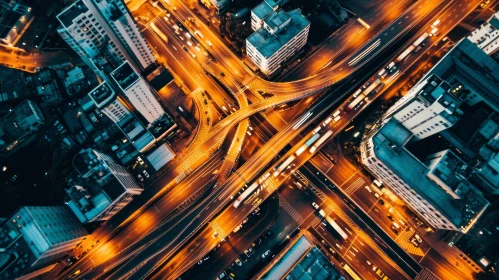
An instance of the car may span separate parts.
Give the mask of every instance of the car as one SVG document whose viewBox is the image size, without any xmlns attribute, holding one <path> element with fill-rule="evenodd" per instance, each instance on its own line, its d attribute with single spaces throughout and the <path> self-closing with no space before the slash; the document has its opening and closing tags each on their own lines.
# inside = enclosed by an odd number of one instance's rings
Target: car
<svg viewBox="0 0 499 280">
<path fill-rule="evenodd" d="M 379 268 L 376 272 L 377 275 L 381 277 L 385 276 L 383 272 L 382 272 Z"/>
<path fill-rule="evenodd" d="M 216 238 L 218 236 L 218 232 L 214 232 L 212 236 L 214 238 Z"/>
<path fill-rule="evenodd" d="M 365 189 L 370 193 L 372 193 L 372 189 L 368 186 L 366 184 Z"/>
<path fill-rule="evenodd" d="M 401 229 L 397 222 L 393 222 L 390 228 L 391 228 L 394 233 L 397 234 L 398 234 Z"/>
<path fill-rule="evenodd" d="M 268 256 L 270 252 L 270 250 L 267 250 L 263 255 L 262 253 L 262 258 L 264 258 Z"/>
<path fill-rule="evenodd" d="M 414 237 L 419 243 L 422 243 L 423 241 L 421 237 L 417 234 L 415 234 Z"/>
<path fill-rule="evenodd" d="M 200 259 L 197 264 L 199 265 L 202 264 L 203 260 L 201 259 Z"/>
<path fill-rule="evenodd" d="M 380 195 L 379 194 L 375 192 L 373 195 L 378 199 L 380 198 Z"/>
<path fill-rule="evenodd" d="M 389 213 L 393 213 L 394 209 L 393 211 L 393 208 L 390 208 L 389 211 Z"/>
<path fill-rule="evenodd" d="M 415 238 L 413 238 L 409 241 L 416 247 L 420 247 L 418 246 L 420 245 Z"/>
<path fill-rule="evenodd" d="M 376 179 L 372 181 L 374 182 L 373 183 L 377 185 L 379 187 L 383 186 L 382 185 L 382 182 Z"/>
<path fill-rule="evenodd" d="M 137 177 L 141 182 L 144 181 L 144 178 L 139 174 L 138 173 Z"/>
<path fill-rule="evenodd" d="M 242 223 L 245 224 L 248 220 L 248 218 L 245 218 Z"/>
<path fill-rule="evenodd" d="M 394 219 L 392 215 L 391 214 L 387 214 L 387 217 L 392 221 L 394 221 Z"/>
<path fill-rule="evenodd" d="M 143 174 L 144 174 L 146 178 L 149 178 L 150 176 L 146 170 L 143 170 Z"/>
<path fill-rule="evenodd" d="M 235 262 L 238 266 L 242 266 L 242 263 L 240 259 L 238 258 L 236 258 Z"/>
<path fill-rule="evenodd" d="M 118 146 L 117 145 L 113 145 L 111 148 L 112 151 L 116 151 L 118 148 Z"/>
<path fill-rule="evenodd" d="M 373 264 L 368 260 L 366 260 L 366 263 L 370 266 Z"/>
<path fill-rule="evenodd" d="M 312 203 L 313 209 L 314 207 L 317 211 L 319 208 L 319 207 L 317 203 L 313 202 Z"/>
<path fill-rule="evenodd" d="M 144 162 L 141 157 L 138 157 L 137 160 L 141 166 L 142 164 L 143 166 Z"/>
<path fill-rule="evenodd" d="M 377 270 L 377 266 L 375 265 L 373 265 L 372 270 L 375 271 Z"/>
</svg>

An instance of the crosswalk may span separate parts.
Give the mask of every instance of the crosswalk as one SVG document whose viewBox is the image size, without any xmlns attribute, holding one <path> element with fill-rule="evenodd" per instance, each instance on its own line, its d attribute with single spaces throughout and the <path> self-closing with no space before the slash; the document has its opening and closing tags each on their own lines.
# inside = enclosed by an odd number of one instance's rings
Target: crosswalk
<svg viewBox="0 0 499 280">
<path fill-rule="evenodd" d="M 279 203 L 282 208 L 299 224 L 302 224 L 304 220 L 304 219 L 301 215 L 286 199 L 286 198 L 279 194 Z"/>
<path fill-rule="evenodd" d="M 410 241 L 411 238 L 415 232 L 414 228 L 409 228 L 409 230 L 404 230 L 395 240 L 399 245 L 400 247 L 409 253 L 413 255 L 420 256 L 424 256 L 424 253 L 422 249 L 413 245 Z"/>
<path fill-rule="evenodd" d="M 210 223 L 210 225 L 213 229 L 214 231 L 218 233 L 218 237 L 221 239 L 224 239 L 227 235 L 220 225 L 215 221 L 214 221 Z"/>
<path fill-rule="evenodd" d="M 426 268 L 420 272 L 416 277 L 414 280 L 440 280 L 440 278 L 439 278 L 429 270 Z"/>
<path fill-rule="evenodd" d="M 309 184 L 308 187 L 320 200 L 324 202 L 327 198 L 326 195 L 313 184 Z"/>
<path fill-rule="evenodd" d="M 359 188 L 365 184 L 365 182 L 362 177 L 359 177 L 358 179 L 353 182 L 344 189 L 345 192 L 350 195 L 354 193 L 354 192 L 358 190 L 358 188 Z"/>
</svg>

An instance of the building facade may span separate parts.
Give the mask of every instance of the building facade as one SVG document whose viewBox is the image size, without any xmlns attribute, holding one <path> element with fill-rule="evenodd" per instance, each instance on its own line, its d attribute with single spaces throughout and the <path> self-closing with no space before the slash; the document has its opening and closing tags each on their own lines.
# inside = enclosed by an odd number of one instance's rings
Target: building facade
<svg viewBox="0 0 499 280">
<path fill-rule="evenodd" d="M 78 0 L 60 13 L 57 17 L 61 25 L 58 30 L 61 36 L 82 58 L 97 74 L 106 79 L 106 74 L 126 60 L 130 62 L 136 69 L 142 70 L 153 64 L 155 60 L 151 50 L 138 28 L 126 6 L 122 0 L 104 0 L 100 1 L 92 0 Z"/>
<path fill-rule="evenodd" d="M 109 156 L 91 149 L 82 150 L 72 161 L 77 173 L 67 179 L 71 187 L 66 190 L 67 194 L 66 203 L 82 223 L 88 223 L 108 220 L 134 199 L 134 196 L 140 195 L 143 189 L 138 185 L 131 173 L 122 166 L 118 164 Z"/>
<path fill-rule="evenodd" d="M 499 12 L 497 12 L 485 23 L 481 25 L 478 29 L 475 29 L 468 37 L 469 40 L 475 44 L 487 54 L 490 55 L 495 53 L 499 48 Z"/>
<path fill-rule="evenodd" d="M 499 193 L 499 178 L 495 162 L 499 151 L 499 145 L 496 140 L 499 134 L 498 107 L 499 89 L 497 85 L 499 65 L 481 49 L 467 38 L 460 42 L 435 65 L 429 72 L 386 112 L 375 129 L 367 132 L 361 144 L 361 160 L 370 172 L 401 198 L 410 208 L 433 228 L 458 231 L 465 233 L 476 223 L 489 204 L 483 195 Z M 443 146 L 438 152 L 434 150 Z M 428 154 L 423 151 L 434 151 Z"/>
<path fill-rule="evenodd" d="M 50 270 L 57 261 L 72 249 L 87 236 L 87 232 L 73 215 L 70 210 L 63 206 L 42 206 L 30 207 L 26 206 L 21 208 L 9 219 L 3 222 L 0 228 L 1 244 L 0 254 L 3 260 L 0 267 L 0 279 L 23 279 L 22 275 L 28 275 L 33 277 Z"/>
<path fill-rule="evenodd" d="M 127 61 L 114 70 L 110 75 L 136 110 L 151 124 L 164 116 L 165 112 L 155 95 L 153 90 L 149 85 L 146 80 L 139 75 Z"/>
<path fill-rule="evenodd" d="M 104 82 L 89 93 L 89 96 L 93 101 L 99 110 L 113 121 L 117 125 L 127 138 L 134 146 L 138 151 L 143 152 L 147 150 L 156 143 L 156 139 L 151 133 L 126 106 L 123 99 L 119 97 L 107 82 Z"/>
<path fill-rule="evenodd" d="M 256 64 L 265 75 L 270 76 L 283 66 L 281 65 L 295 54 L 306 44 L 310 26 L 310 22 L 302 15 L 299 9 L 288 12 L 281 10 L 275 11 L 266 3 L 267 10 L 255 13 L 255 10 L 252 11 L 252 27 L 259 27 L 246 41 L 246 49 L 248 57 Z M 258 15 L 253 18 L 257 13 Z"/>
</svg>

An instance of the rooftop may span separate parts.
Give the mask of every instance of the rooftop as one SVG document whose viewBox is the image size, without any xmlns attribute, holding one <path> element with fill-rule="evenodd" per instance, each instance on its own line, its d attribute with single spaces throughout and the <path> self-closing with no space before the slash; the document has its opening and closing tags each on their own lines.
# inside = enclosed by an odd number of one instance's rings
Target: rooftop
<svg viewBox="0 0 499 280">
<path fill-rule="evenodd" d="M 84 3 L 80 0 L 79 0 L 60 13 L 57 17 L 62 24 L 66 27 L 68 27 L 72 25 L 73 24 L 73 20 L 82 14 L 88 11 L 88 9 Z"/>
<path fill-rule="evenodd" d="M 125 91 L 136 82 L 139 80 L 139 77 L 132 67 L 128 62 L 125 62 L 117 68 L 113 71 L 112 70 L 111 75 L 113 78 L 119 85 L 122 90 Z"/>
<path fill-rule="evenodd" d="M 392 117 L 373 137 L 374 150 L 378 158 L 382 161 L 396 174 L 411 186 L 415 192 L 430 202 L 454 224 L 458 227 L 467 227 L 470 220 L 477 217 L 476 215 L 470 217 L 469 206 L 474 213 L 480 213 L 482 209 L 488 206 L 488 201 L 483 198 L 482 194 L 473 187 L 464 195 L 462 199 L 455 199 L 426 175 L 431 171 L 429 167 L 424 164 L 408 151 L 404 147 L 407 142 L 413 135 Z"/>
<path fill-rule="evenodd" d="M 271 28 L 278 27 L 276 32 L 272 34 L 264 28 L 260 28 L 247 38 L 247 42 L 254 46 L 264 57 L 269 58 L 293 38 L 308 26 L 311 24 L 303 15 L 301 15 L 301 10 L 297 9 L 287 13 L 283 11 L 274 12 L 264 20 L 269 23 Z M 288 17 L 290 22 L 282 26 L 282 25 Z"/>
<path fill-rule="evenodd" d="M 264 276 L 262 279 L 285 279 L 289 280 L 294 279 L 341 279 L 341 276 L 339 272 L 322 254 L 319 249 L 315 246 L 303 235 L 302 235 Z"/>
<path fill-rule="evenodd" d="M 89 94 L 90 98 L 96 103 L 98 107 L 101 107 L 107 105 L 107 101 L 108 103 L 115 95 L 114 91 L 112 90 L 108 84 L 104 81 L 104 82 L 92 90 Z"/>
<path fill-rule="evenodd" d="M 25 100 L 4 117 L 0 119 L 0 148 L 4 148 L 8 145 L 19 140 L 26 135 L 35 130 L 41 125 L 43 124 L 43 117 L 40 110 L 36 104 L 29 100 Z"/>
<path fill-rule="evenodd" d="M 273 12 L 273 8 L 265 1 L 262 2 L 254 8 L 253 7 L 252 11 L 260 20 L 262 20 L 268 15 Z"/>
</svg>

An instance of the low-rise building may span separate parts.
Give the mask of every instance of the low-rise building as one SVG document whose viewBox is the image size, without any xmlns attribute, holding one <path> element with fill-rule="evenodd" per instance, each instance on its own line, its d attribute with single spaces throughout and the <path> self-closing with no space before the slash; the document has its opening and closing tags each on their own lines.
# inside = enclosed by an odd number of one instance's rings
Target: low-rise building
<svg viewBox="0 0 499 280">
<path fill-rule="evenodd" d="M 29 22 L 31 19 L 31 8 L 26 5 L 23 5 L 20 0 L 9 0 L 7 1 L 0 1 L 0 42 L 8 45 L 10 44 L 14 44 L 22 33 L 23 29 L 27 27 Z"/>
<path fill-rule="evenodd" d="M 260 28 L 247 38 L 246 43 L 246 49 L 248 57 L 260 68 L 261 72 L 268 76 L 272 75 L 282 66 L 285 61 L 294 55 L 306 44 L 310 26 L 310 22 L 302 15 L 300 9 L 298 9 L 288 12 L 283 10 L 273 11 L 263 18 L 263 23 Z"/>
<path fill-rule="evenodd" d="M 41 128 L 44 123 L 44 118 L 38 106 L 33 101 L 27 100 L 20 104 L 4 117 L 0 119 L 0 156 L 12 150 L 30 136 Z"/>
<path fill-rule="evenodd" d="M 286 0 L 265 0 L 251 10 L 251 26 L 253 31 L 255 31 L 261 28 L 263 24 L 265 18 L 273 12 L 278 10 L 283 5 L 289 1 Z"/>
<path fill-rule="evenodd" d="M 68 180 L 70 188 L 66 190 L 67 196 L 66 203 L 76 216 L 82 223 L 86 223 L 102 221 L 106 221 L 128 204 L 136 195 L 140 195 L 143 189 L 138 185 L 131 173 L 122 166 L 118 164 L 109 156 L 91 149 L 87 149 L 81 151 L 73 160 L 73 164 L 77 172 L 75 176 L 71 176 Z"/>
<path fill-rule="evenodd" d="M 28 206 L 20 208 L 10 219 L 3 222 L 0 227 L 0 279 L 30 279 L 51 270 L 57 261 L 63 257 L 88 235 L 87 231 L 83 228 L 81 224 L 74 216 L 69 209 L 63 206 Z"/>
</svg>

